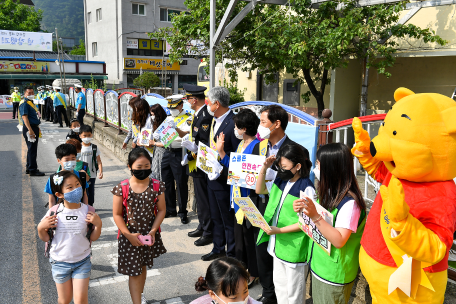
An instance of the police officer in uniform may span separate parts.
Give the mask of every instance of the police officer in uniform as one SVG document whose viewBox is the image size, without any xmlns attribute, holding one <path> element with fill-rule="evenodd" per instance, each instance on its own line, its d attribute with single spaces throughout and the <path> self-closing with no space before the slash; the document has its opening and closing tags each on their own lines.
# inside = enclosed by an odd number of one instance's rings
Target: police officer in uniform
<svg viewBox="0 0 456 304">
<path fill-rule="evenodd" d="M 208 113 L 204 93 L 207 88 L 203 86 L 197 86 L 184 83 L 183 87 L 186 92 L 187 100 L 191 107 L 195 112 L 188 137 L 182 144 L 189 150 L 183 160 L 182 165 L 187 165 L 187 172 L 193 179 L 199 224 L 197 229 L 188 233 L 188 237 L 199 237 L 194 243 L 197 246 L 204 246 L 212 244 L 212 234 L 213 226 L 210 214 L 210 208 L 208 196 L 208 190 L 207 175 L 202 171 L 196 167 L 196 157 L 197 147 L 200 141 L 208 147 L 209 143 L 210 127 L 213 117 Z M 180 136 L 184 137 L 184 135 L 177 129 Z"/>
<path fill-rule="evenodd" d="M 83 121 L 84 115 L 85 117 L 86 101 L 86 97 L 84 93 L 82 91 L 82 85 L 76 84 L 75 87 L 75 92 L 78 93 L 77 98 L 75 105 L 77 109 L 77 119 L 82 127 L 83 123 L 84 125 Z"/>
<path fill-rule="evenodd" d="M 18 87 L 14 87 L 14 91 L 11 96 L 11 101 L 13 105 L 13 114 L 12 119 L 17 119 L 15 118 L 19 116 L 19 106 L 21 99 L 21 97 L 19 93 L 19 89 Z"/>
<path fill-rule="evenodd" d="M 66 98 L 64 94 L 60 93 L 61 89 L 60 87 L 55 87 L 56 93 L 54 94 L 53 105 L 55 109 L 56 113 L 56 118 L 59 124 L 59 127 L 63 128 L 62 118 L 62 114 L 63 114 L 66 126 L 69 127 L 69 121 L 67 115 L 66 108 L 67 110 L 66 102 Z"/>
<path fill-rule="evenodd" d="M 182 140 L 179 136 L 167 147 L 162 159 L 161 170 L 162 168 L 162 180 L 165 184 L 166 189 L 165 192 L 166 207 L 167 211 L 165 217 L 172 217 L 178 215 L 181 219 L 182 224 L 188 224 L 187 210 L 188 192 L 188 176 L 186 173 L 185 168 L 180 165 L 183 157 Z M 166 98 L 168 102 L 168 107 L 171 113 L 171 116 L 167 118 L 169 126 L 173 128 L 178 128 L 184 132 L 189 132 L 192 116 L 183 109 L 183 95 L 173 95 Z M 179 211 L 176 210 L 176 192 L 177 194 L 177 203 L 179 207 Z"/>
<path fill-rule="evenodd" d="M 54 117 L 53 98 L 52 87 L 48 85 L 46 85 L 45 99 L 45 103 L 46 113 L 45 120 L 48 121 L 52 122 L 54 121 Z"/>
</svg>

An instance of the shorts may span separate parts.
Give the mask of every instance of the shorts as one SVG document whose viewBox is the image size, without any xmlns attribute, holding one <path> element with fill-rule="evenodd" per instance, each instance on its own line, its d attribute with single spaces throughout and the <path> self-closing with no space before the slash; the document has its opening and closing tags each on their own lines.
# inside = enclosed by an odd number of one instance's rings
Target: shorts
<svg viewBox="0 0 456 304">
<path fill-rule="evenodd" d="M 56 261 L 51 258 L 49 260 L 51 264 L 53 278 L 56 283 L 60 284 L 64 283 L 70 279 L 85 279 L 90 277 L 91 273 L 91 269 L 92 265 L 90 255 L 82 260 L 74 263 L 68 263 L 64 262 Z"/>
</svg>

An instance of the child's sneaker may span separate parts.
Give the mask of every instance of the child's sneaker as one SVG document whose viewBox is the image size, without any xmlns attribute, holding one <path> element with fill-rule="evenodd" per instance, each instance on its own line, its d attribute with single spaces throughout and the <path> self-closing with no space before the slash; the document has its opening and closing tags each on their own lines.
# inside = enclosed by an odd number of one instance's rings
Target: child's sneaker
<svg viewBox="0 0 456 304">
<path fill-rule="evenodd" d="M 141 304 L 147 304 L 147 301 L 143 293 L 141 295 Z"/>
</svg>

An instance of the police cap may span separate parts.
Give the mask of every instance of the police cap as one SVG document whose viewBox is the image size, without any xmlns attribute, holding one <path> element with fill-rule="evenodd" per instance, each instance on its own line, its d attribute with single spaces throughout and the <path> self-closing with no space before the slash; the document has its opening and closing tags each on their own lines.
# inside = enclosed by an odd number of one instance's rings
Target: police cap
<svg viewBox="0 0 456 304">
<path fill-rule="evenodd" d="M 81 88 L 82 90 L 83 86 L 79 84 L 75 84 L 75 88 Z"/>
<path fill-rule="evenodd" d="M 188 84 L 183 84 L 183 88 L 185 91 L 187 96 L 199 95 L 203 95 L 204 97 L 204 92 L 205 92 L 207 88 L 203 86 L 200 86 Z"/>
<path fill-rule="evenodd" d="M 169 102 L 168 103 L 167 107 L 171 109 L 175 108 L 180 105 L 183 101 L 184 95 L 180 94 L 176 94 L 168 97 L 165 99 Z"/>
</svg>

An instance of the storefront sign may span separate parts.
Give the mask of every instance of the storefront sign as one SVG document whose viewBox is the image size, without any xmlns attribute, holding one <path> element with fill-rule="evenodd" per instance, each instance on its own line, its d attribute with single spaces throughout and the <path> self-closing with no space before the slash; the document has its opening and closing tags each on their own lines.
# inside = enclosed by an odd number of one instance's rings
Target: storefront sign
<svg viewBox="0 0 456 304">
<path fill-rule="evenodd" d="M 161 59 L 151 59 L 129 58 L 125 58 L 124 61 L 124 69 L 129 69 L 156 70 L 171 70 L 178 71 L 180 70 L 180 66 L 178 62 L 171 64 L 169 60 L 162 61 Z M 166 62 L 166 66 L 161 65 Z"/>
<path fill-rule="evenodd" d="M 138 39 L 133 39 L 127 38 L 127 49 L 138 49 Z"/>
<path fill-rule="evenodd" d="M 162 45 L 162 41 L 158 40 L 153 40 L 139 39 L 139 49 L 145 49 L 150 50 L 148 49 L 157 50 L 161 50 L 163 49 Z"/>
<path fill-rule="evenodd" d="M 5 30 L 0 30 L 0 49 L 12 50 L 35 51 L 47 51 L 52 52 L 52 33 L 30 32 L 15 31 Z"/>
<path fill-rule="evenodd" d="M 261 156 L 249 154 L 231 153 L 230 157 L 230 161 L 228 177 L 227 184 L 255 190 L 257 178 L 263 165 L 265 160 L 265 156 Z"/>
<path fill-rule="evenodd" d="M 48 63 L 47 62 L 43 62 L 21 61 L 0 61 L 0 72 L 19 72 L 24 73 L 22 72 L 44 73 L 48 73 L 49 71 Z"/>
</svg>

